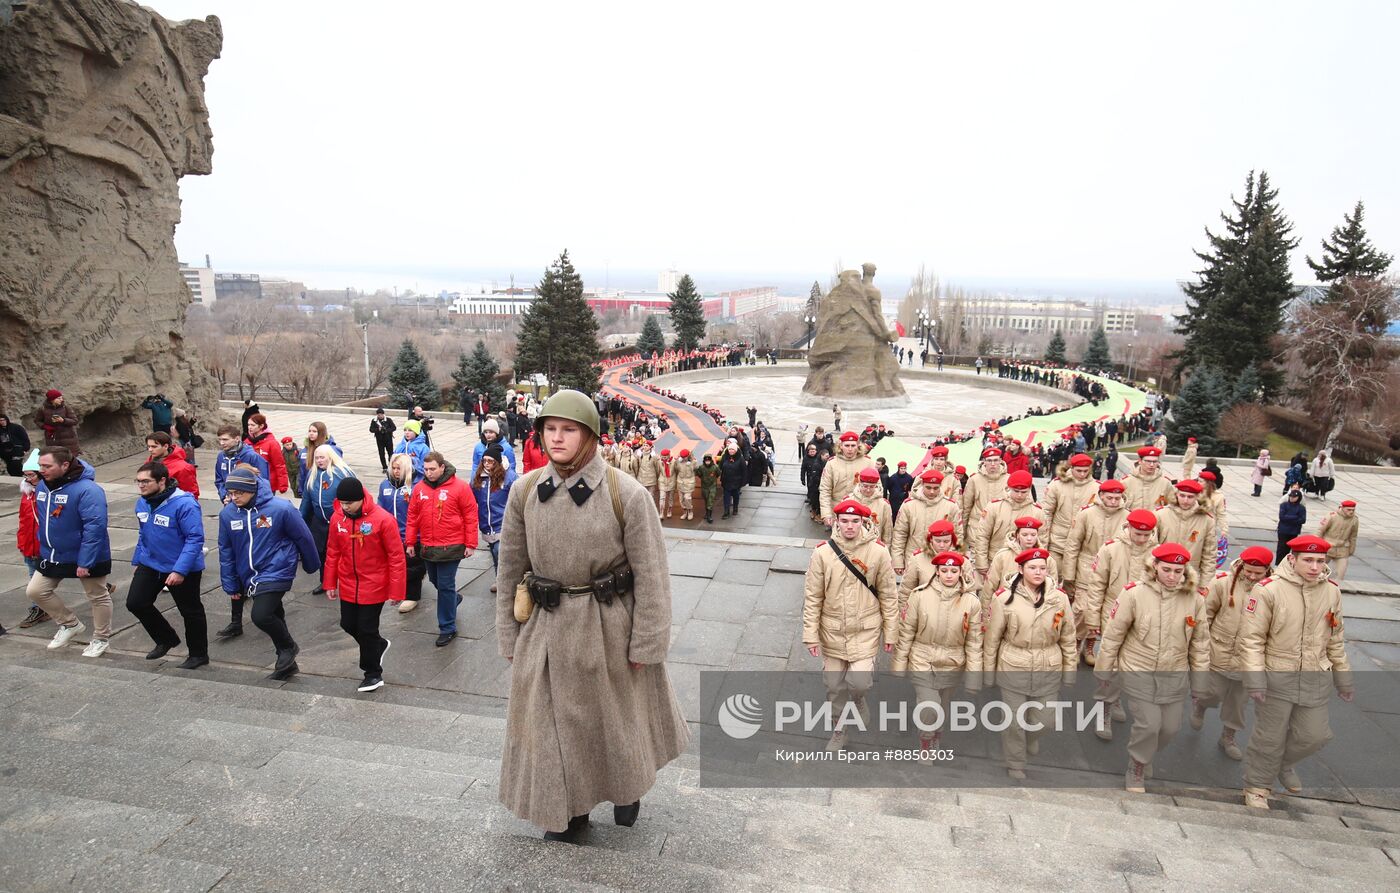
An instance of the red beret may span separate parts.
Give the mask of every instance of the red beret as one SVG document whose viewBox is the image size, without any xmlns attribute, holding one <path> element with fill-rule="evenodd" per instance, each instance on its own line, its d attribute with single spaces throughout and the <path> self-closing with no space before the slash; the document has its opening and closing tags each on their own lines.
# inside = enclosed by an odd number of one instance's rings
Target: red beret
<svg viewBox="0 0 1400 893">
<path fill-rule="evenodd" d="M 961 475 L 966 474 L 966 470 L 964 466 L 960 465 L 955 467 L 955 473 Z"/>
<path fill-rule="evenodd" d="M 1105 480 L 1099 484 L 1098 492 L 1103 493 L 1125 493 L 1125 487 L 1122 481 L 1117 479 Z"/>
<path fill-rule="evenodd" d="M 292 437 L 286 436 L 281 439 L 282 444 L 289 444 L 294 442 Z"/>
<path fill-rule="evenodd" d="M 1190 560 L 1190 552 L 1180 544 L 1169 542 L 1160 545 L 1152 550 L 1151 554 L 1154 558 L 1167 563 L 1178 565 L 1186 565 Z"/>
<path fill-rule="evenodd" d="M 1157 519 L 1155 514 L 1151 511 L 1144 509 L 1139 509 L 1129 512 L 1127 518 L 1127 523 L 1132 527 L 1139 530 L 1148 531 L 1155 529 L 1157 525 Z"/>
<path fill-rule="evenodd" d="M 1196 443 L 1197 441 L 1198 440 L 1194 437 L 1188 437 L 1187 439 L 1189 443 Z"/>
<path fill-rule="evenodd" d="M 1325 554 L 1329 552 L 1331 544 L 1323 538 L 1311 535 L 1303 535 L 1287 541 L 1288 548 L 1295 553 L 1306 553 Z"/>
<path fill-rule="evenodd" d="M 1012 473 L 1007 480 L 1007 487 L 1017 489 L 1030 489 L 1033 483 L 1033 479 L 1029 472 L 1023 470 Z"/>
<path fill-rule="evenodd" d="M 981 454 L 981 459 L 994 458 L 1000 458 L 1002 454 L 1000 450 L 994 447 L 984 450 Z"/>
<path fill-rule="evenodd" d="M 1093 460 L 1088 454 L 1082 453 L 1077 453 L 1070 458 L 1069 463 L 1071 467 L 1089 467 L 1093 465 Z"/>
<path fill-rule="evenodd" d="M 604 435 L 602 439 L 602 443 L 606 445 L 611 445 L 613 442 L 609 435 Z"/>
<path fill-rule="evenodd" d="M 927 531 L 927 537 L 940 536 L 950 536 L 954 534 L 954 526 L 952 522 L 946 519 L 943 519 L 930 524 Z"/>
<path fill-rule="evenodd" d="M 1032 560 L 1049 558 L 1049 551 L 1040 547 L 1035 547 L 1022 552 L 1015 559 L 1017 564 L 1022 565 Z"/>
<path fill-rule="evenodd" d="M 1198 478 L 1211 481 L 1213 483 L 1218 481 L 1217 475 L 1213 472 L 1207 469 L 1202 471 L 1198 474 Z"/>
<path fill-rule="evenodd" d="M 1340 503 L 1341 507 L 1350 507 L 1354 508 L 1357 506 L 1357 502 L 1354 500 L 1345 500 Z"/>
<path fill-rule="evenodd" d="M 935 457 L 947 457 L 949 453 L 947 446 L 938 445 L 933 447 L 930 451 L 930 456 Z"/>
<path fill-rule="evenodd" d="M 935 469 L 929 468 L 920 474 L 920 480 L 925 483 L 941 483 L 944 478 L 943 473 Z"/>
<path fill-rule="evenodd" d="M 1200 495 L 1204 489 L 1203 485 L 1197 480 L 1189 479 L 1185 479 L 1176 483 L 1175 487 L 1178 491 Z"/>
<path fill-rule="evenodd" d="M 1252 546 L 1243 550 L 1239 557 L 1243 563 L 1259 567 L 1268 567 L 1273 563 L 1274 553 L 1265 546 Z"/>
<path fill-rule="evenodd" d="M 932 561 L 935 566 L 953 566 L 960 567 L 964 565 L 965 561 L 965 556 L 957 552 L 950 551 L 940 552 Z"/>
<path fill-rule="evenodd" d="M 870 517 L 872 513 L 870 509 L 864 505 L 852 499 L 847 499 L 833 507 L 833 515 L 852 515 L 864 518 Z"/>
<path fill-rule="evenodd" d="M 842 433 L 839 437 L 839 442 L 856 442 L 859 440 L 859 436 L 853 431 L 847 431 Z"/>
<path fill-rule="evenodd" d="M 1025 516 L 1014 519 L 1014 526 L 1019 529 L 1033 529 L 1038 530 L 1043 526 L 1043 522 L 1039 519 L 1032 516 Z"/>
<path fill-rule="evenodd" d="M 861 470 L 858 474 L 858 480 L 863 483 L 878 483 L 880 479 L 880 475 L 877 469 L 873 467 L 868 467 Z"/>
<path fill-rule="evenodd" d="M 897 463 L 897 467 L 907 467 L 908 463 L 902 460 Z"/>
<path fill-rule="evenodd" d="M 1137 450 L 1137 455 L 1141 458 L 1156 457 L 1160 457 L 1162 453 L 1160 449 L 1153 447 L 1144 446 Z"/>
</svg>

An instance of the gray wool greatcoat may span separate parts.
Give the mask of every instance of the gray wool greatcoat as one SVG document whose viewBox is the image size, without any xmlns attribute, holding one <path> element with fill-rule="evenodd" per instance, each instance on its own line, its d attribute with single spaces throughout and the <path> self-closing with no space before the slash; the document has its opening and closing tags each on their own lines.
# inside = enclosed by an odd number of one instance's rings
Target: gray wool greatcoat
<svg viewBox="0 0 1400 893">
<path fill-rule="evenodd" d="M 496 624 L 501 655 L 514 658 L 499 798 L 516 815 L 548 830 L 562 830 L 572 816 L 585 814 L 600 803 L 630 804 L 640 799 L 653 785 L 658 769 L 683 753 L 690 734 L 674 694 L 664 663 L 671 636 L 671 601 L 666 543 L 650 493 L 630 475 L 618 474 L 626 531 L 619 530 L 606 480 L 606 463 L 597 456 L 574 477 L 561 482 L 551 464 L 528 487 L 514 486 L 508 499 L 500 546 Z M 634 592 L 603 605 L 590 594 L 560 597 L 559 607 L 549 612 L 537 606 L 526 624 L 517 624 L 513 612 L 514 590 L 527 570 L 567 586 L 581 585 L 625 563 L 634 571 Z M 580 507 L 566 491 L 582 477 L 594 491 Z M 542 504 L 537 488 L 548 476 L 559 488 Z M 634 671 L 628 661 L 644 664 Z"/>
</svg>

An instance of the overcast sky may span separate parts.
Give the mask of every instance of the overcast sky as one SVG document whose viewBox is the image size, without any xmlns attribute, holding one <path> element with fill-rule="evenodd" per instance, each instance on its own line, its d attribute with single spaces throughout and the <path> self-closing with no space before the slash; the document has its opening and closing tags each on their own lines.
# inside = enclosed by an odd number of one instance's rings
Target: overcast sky
<svg viewBox="0 0 1400 893">
<path fill-rule="evenodd" d="M 1203 232 L 1252 168 L 1267 168 L 1304 244 L 1294 257 L 1299 278 L 1307 278 L 1303 259 L 1361 197 L 1373 239 L 1384 249 L 1400 251 L 1400 178 L 1395 171 L 1397 2 L 958 3 L 498 3 L 272 2 L 268 0 L 154 0 L 153 6 L 172 19 L 219 15 L 226 40 L 206 82 L 215 146 L 213 175 L 185 178 L 178 248 L 186 261 L 213 254 L 216 269 L 270 272 L 364 271 L 360 281 L 307 281 L 328 288 L 463 271 L 513 271 L 530 281 L 566 246 L 581 269 L 708 271 L 827 279 L 838 258 L 851 268 L 868 259 L 900 274 L 926 264 L 945 278 L 1172 280 L 1190 275 Z"/>
</svg>

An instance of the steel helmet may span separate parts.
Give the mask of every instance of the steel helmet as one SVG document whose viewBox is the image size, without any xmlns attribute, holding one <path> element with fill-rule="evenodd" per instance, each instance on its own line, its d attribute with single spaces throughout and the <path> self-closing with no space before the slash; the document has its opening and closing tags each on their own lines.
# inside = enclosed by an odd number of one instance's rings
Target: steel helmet
<svg viewBox="0 0 1400 893">
<path fill-rule="evenodd" d="M 600 419 L 598 411 L 592 400 L 585 394 L 577 390 L 563 389 L 550 396 L 543 405 L 536 420 L 536 430 L 542 432 L 544 421 L 547 417 L 566 419 L 580 423 L 591 430 L 596 438 L 600 432 Z"/>
</svg>

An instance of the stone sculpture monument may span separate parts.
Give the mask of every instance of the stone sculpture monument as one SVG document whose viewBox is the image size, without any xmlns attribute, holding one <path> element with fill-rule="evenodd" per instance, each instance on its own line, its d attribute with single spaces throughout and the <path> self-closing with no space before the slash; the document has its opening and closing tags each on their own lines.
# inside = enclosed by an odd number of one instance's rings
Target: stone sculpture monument
<svg viewBox="0 0 1400 893">
<path fill-rule="evenodd" d="M 875 264 L 865 263 L 861 272 L 847 270 L 840 273 L 838 283 L 821 302 L 813 341 L 808 354 L 809 371 L 799 403 L 811 406 L 827 406 L 834 402 L 851 409 L 870 409 L 906 406 L 910 401 L 899 378 L 898 364 L 889 348 L 898 336 L 887 327 L 883 316 L 881 294 L 873 283 Z"/>
<path fill-rule="evenodd" d="M 218 386 L 182 337 L 190 294 L 179 269 L 172 235 L 180 218 L 179 177 L 211 173 L 212 143 L 202 81 L 221 49 L 222 31 L 217 17 L 174 23 L 128 0 L 33 0 L 0 21 L 0 384 L 0 408 L 35 432 L 33 416 L 49 388 L 58 388 L 80 416 L 79 434 L 85 458 L 100 462 L 138 451 L 150 417 L 139 406 L 145 395 L 159 392 L 204 420 L 207 439 L 218 416 Z"/>
</svg>

